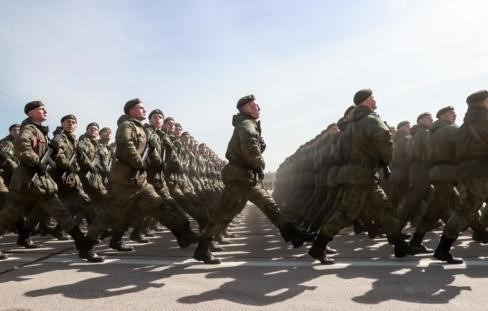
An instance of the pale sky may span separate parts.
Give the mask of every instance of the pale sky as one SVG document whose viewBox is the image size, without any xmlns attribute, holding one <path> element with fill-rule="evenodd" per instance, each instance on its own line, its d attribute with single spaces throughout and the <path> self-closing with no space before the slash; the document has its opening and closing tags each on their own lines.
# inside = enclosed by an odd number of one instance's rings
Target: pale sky
<svg viewBox="0 0 488 311">
<path fill-rule="evenodd" d="M 127 100 L 137 97 L 142 99 L 148 111 L 159 108 L 177 120 L 200 142 L 205 142 L 223 158 L 232 130 L 231 122 L 237 100 L 244 95 L 254 94 L 262 109 L 261 117 L 263 134 L 268 146 L 264 155 L 268 171 L 272 171 L 301 145 L 341 117 L 357 89 L 372 88 L 377 101 L 379 114 L 392 126 L 403 120 L 414 121 L 420 113 L 428 111 L 434 114 L 442 107 L 451 105 L 456 108 L 460 125 L 466 109 L 465 99 L 471 92 L 488 88 L 488 40 L 486 40 L 488 1 L 379 0 L 321 1 L 276 0 L 264 1 L 147 1 L 50 1 L 0 0 L 0 126 L 6 136 L 9 125 L 24 119 L 23 106 L 31 100 L 42 100 L 48 107 L 48 123 L 53 130 L 63 115 L 74 113 L 79 119 L 78 136 L 92 120 L 116 130 L 116 122 Z"/>
</svg>

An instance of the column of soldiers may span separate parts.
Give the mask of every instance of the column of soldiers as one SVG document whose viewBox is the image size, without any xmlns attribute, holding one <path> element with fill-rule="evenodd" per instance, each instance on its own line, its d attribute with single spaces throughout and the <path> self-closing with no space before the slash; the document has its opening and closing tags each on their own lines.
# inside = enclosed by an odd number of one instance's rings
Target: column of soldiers
<svg viewBox="0 0 488 311">
<path fill-rule="evenodd" d="M 319 232 L 308 254 L 326 264 L 334 263 L 326 254 L 334 252 L 327 249 L 327 243 L 343 228 L 353 224 L 356 234 L 365 228 L 372 238 L 385 231 L 390 243 L 395 245 L 395 257 L 434 252 L 434 257 L 451 264 L 462 263 L 461 259 L 452 256 L 449 250 L 461 231 L 471 227 L 474 241 L 488 243 L 488 214 L 486 206 L 486 163 L 488 152 L 488 91 L 479 91 L 467 97 L 468 109 L 462 127 L 455 126 L 456 116 L 453 106 L 442 107 L 437 113 L 435 122 L 429 112 L 419 114 L 417 124 L 411 127 L 409 121 L 401 121 L 394 132 L 375 113 L 376 103 L 370 90 L 361 90 L 354 95 L 355 106 L 349 107 L 342 118 L 336 123 L 330 124 L 324 131 L 302 146 L 282 163 L 277 171 L 273 196 L 296 220 L 305 229 Z M 422 244 L 426 233 L 437 227 L 441 220 L 444 224 L 443 235 L 435 252 Z M 409 242 L 403 240 L 409 236 L 400 232 L 409 223 L 415 230 Z"/>
<path fill-rule="evenodd" d="M 141 227 L 147 225 L 145 219 L 154 219 L 169 228 L 177 238 L 180 247 L 184 248 L 198 241 L 199 235 L 190 228 L 189 216 L 193 217 L 201 226 L 206 227 L 211 207 L 217 204 L 223 189 L 220 172 L 224 162 L 204 144 L 198 144 L 186 131 L 183 135 L 171 126 L 163 127 L 164 115 L 158 108 L 149 115 L 149 124 L 141 123 L 145 118 L 144 106 L 138 98 L 125 103 L 123 115 L 119 119 L 115 142 L 110 146 L 111 132 L 109 128 L 99 129 L 97 122 L 92 122 L 86 127 L 86 131 L 78 140 L 74 134 L 78 124 L 76 116 L 72 114 L 62 117 L 60 126 L 51 140 L 48 135 L 50 130 L 42 124 L 47 118 L 46 106 L 40 101 L 29 102 L 25 107 L 26 119 L 20 124 L 14 124 L 9 129 L 9 135 L 0 141 L 0 235 L 12 229 L 18 233 L 18 245 L 30 248 L 38 246 L 31 241 L 31 235 L 37 223 L 45 221 L 44 216 L 53 217 L 60 228 L 72 236 L 80 257 L 92 262 L 101 262 L 105 260 L 93 251 L 93 247 L 100 239 L 111 235 L 110 247 L 120 251 L 131 251 L 133 249 L 122 244 L 122 236 L 129 227 L 134 226 L 132 238 L 140 242 Z M 168 185 L 174 182 L 174 188 L 182 187 L 181 196 L 175 199 Z M 80 223 L 87 222 L 87 234 L 80 231 Z M 0 253 L 0 260 L 8 257 Z M 182 206 L 180 202 L 191 204 Z"/>
</svg>

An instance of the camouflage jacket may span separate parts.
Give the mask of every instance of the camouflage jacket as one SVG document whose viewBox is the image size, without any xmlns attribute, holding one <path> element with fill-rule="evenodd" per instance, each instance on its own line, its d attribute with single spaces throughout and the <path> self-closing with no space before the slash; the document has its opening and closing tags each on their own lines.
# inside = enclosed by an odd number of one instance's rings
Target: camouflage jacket
<svg viewBox="0 0 488 311">
<path fill-rule="evenodd" d="M 6 185 L 9 183 L 14 170 L 18 165 L 18 161 L 15 155 L 14 146 L 14 140 L 13 136 L 9 135 L 4 138 L 5 139 L 0 140 L 0 176 L 2 176 Z"/>
<path fill-rule="evenodd" d="M 457 181 L 457 164 L 455 143 L 456 135 L 458 128 L 455 124 L 450 124 L 446 121 L 442 120 L 438 120 L 433 123 L 431 130 L 430 128 L 432 145 L 432 154 L 433 166 L 430 171 L 429 176 L 431 181 Z"/>
<path fill-rule="evenodd" d="M 253 184 L 255 177 L 252 171 L 259 168 L 264 169 L 265 163 L 261 153 L 260 144 L 261 131 L 260 122 L 243 113 L 239 113 L 233 116 L 232 123 L 234 128 L 233 134 L 229 142 L 226 153 L 226 157 L 229 161 L 228 165 L 222 171 L 224 183 L 235 182 Z"/>
<path fill-rule="evenodd" d="M 37 175 L 35 167 L 39 164 L 42 157 L 47 151 L 49 146 L 48 127 L 36 124 L 30 118 L 26 118 L 22 123 L 19 135 L 14 141 L 15 156 L 19 159 L 19 167 L 13 173 L 10 185 L 10 191 L 27 192 L 37 194 L 56 194 L 58 189 L 56 184 L 49 174 Z M 36 174 L 38 178 L 33 178 Z"/>
</svg>

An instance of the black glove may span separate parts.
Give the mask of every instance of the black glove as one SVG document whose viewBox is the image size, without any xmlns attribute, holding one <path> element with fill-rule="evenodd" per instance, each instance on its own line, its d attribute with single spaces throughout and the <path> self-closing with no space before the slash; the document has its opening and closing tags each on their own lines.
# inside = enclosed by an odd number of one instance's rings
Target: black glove
<svg viewBox="0 0 488 311">
<path fill-rule="evenodd" d="M 35 171 L 36 171 L 38 175 L 43 176 L 46 174 L 47 169 L 46 165 L 41 163 L 40 161 L 35 167 Z"/>
<path fill-rule="evenodd" d="M 265 151 L 266 147 L 266 143 L 265 143 L 263 138 L 261 135 L 259 138 L 260 150 L 262 154 Z"/>
</svg>

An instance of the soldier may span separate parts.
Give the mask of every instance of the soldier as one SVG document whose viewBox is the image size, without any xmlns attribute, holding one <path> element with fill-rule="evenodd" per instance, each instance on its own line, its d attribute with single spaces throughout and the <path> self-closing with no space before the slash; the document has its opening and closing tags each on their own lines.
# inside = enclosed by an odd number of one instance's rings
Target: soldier
<svg viewBox="0 0 488 311">
<path fill-rule="evenodd" d="M 176 237 L 178 243 L 181 248 L 187 247 L 198 240 L 198 235 L 191 231 L 189 222 L 183 214 L 168 207 L 152 185 L 147 182 L 146 173 L 149 159 L 156 161 L 159 156 L 155 146 L 148 143 L 148 138 L 142 122 L 145 118 L 145 110 L 141 99 L 134 99 L 127 102 L 124 106 L 124 114 L 119 118 L 115 141 L 116 145 L 116 159 L 109 174 L 110 190 L 108 197 L 111 206 L 113 222 L 112 226 L 113 230 L 110 247 L 120 251 L 129 251 L 133 249 L 126 247 L 122 244 L 122 237 L 124 233 L 137 217 L 142 214 L 153 216 L 161 223 L 170 229 Z M 101 230 L 89 230 L 88 235 L 93 241 L 101 234 Z"/>
<path fill-rule="evenodd" d="M 421 205 L 424 200 L 426 202 L 431 189 L 430 187 L 429 174 L 431 168 L 432 156 L 431 134 L 429 130 L 432 126 L 433 121 L 431 113 L 426 112 L 419 115 L 417 119 L 417 125 L 411 130 L 412 136 L 407 145 L 407 158 L 410 164 L 409 169 L 409 178 L 410 186 L 405 203 L 399 212 L 399 217 L 402 228 L 406 225 L 408 221 L 412 221 L 414 216 L 422 213 L 422 209 Z"/>
<path fill-rule="evenodd" d="M 394 207 L 398 209 L 403 198 L 408 191 L 409 185 L 408 171 L 409 167 L 409 162 L 407 158 L 407 144 L 411 136 L 410 134 L 411 126 L 409 121 L 401 121 L 397 127 L 397 132 L 393 140 L 393 156 L 391 166 L 391 174 L 389 180 L 391 184 L 389 196 Z"/>
<path fill-rule="evenodd" d="M 290 223 L 285 220 L 280 209 L 267 191 L 263 188 L 262 181 L 264 177 L 264 160 L 262 156 L 263 146 L 261 142 L 261 130 L 259 118 L 260 114 L 260 107 L 256 104 L 254 95 L 248 95 L 238 100 L 237 107 L 239 113 L 233 116 L 234 131 L 227 148 L 226 157 L 229 161 L 222 171 L 222 176 L 225 186 L 220 205 L 216 208 L 208 225 L 202 233 L 200 241 L 194 253 L 193 258 L 208 264 L 219 264 L 220 260 L 214 257 L 210 251 L 209 247 L 212 240 L 244 207 L 249 200 L 255 204 L 279 230 L 285 241 L 299 241 L 312 238 L 314 236 L 299 231 Z"/>
<path fill-rule="evenodd" d="M 19 136 L 14 140 L 15 151 L 20 163 L 18 168 L 14 171 L 10 185 L 10 193 L 5 207 L 0 214 L 0 235 L 4 234 L 11 224 L 20 218 L 27 206 L 37 206 L 56 218 L 57 222 L 72 236 L 79 251 L 80 258 L 84 258 L 91 262 L 98 261 L 97 256 L 93 252 L 90 244 L 78 227 L 70 213 L 64 206 L 57 194 L 58 187 L 47 171 L 47 159 L 50 155 L 49 140 L 47 136 L 49 129 L 41 123 L 47 120 L 47 111 L 42 101 L 33 101 L 25 105 L 24 112 L 28 117 L 22 122 Z M 20 231 L 19 238 L 27 233 Z"/>
<path fill-rule="evenodd" d="M 457 157 L 460 162 L 458 166 L 458 178 L 460 185 L 460 201 L 444 228 L 439 244 L 434 253 L 434 257 L 450 264 L 459 264 L 464 263 L 462 259 L 453 257 L 450 251 L 451 246 L 456 240 L 460 232 L 466 228 L 471 223 L 479 218 L 478 211 L 486 200 L 486 194 L 488 191 L 488 164 L 487 160 L 488 152 L 488 142 L 485 137 L 488 137 L 488 90 L 482 90 L 469 95 L 466 100 L 468 108 L 464 118 L 464 122 L 458 130 L 456 136 L 456 151 Z"/>
<path fill-rule="evenodd" d="M 342 186 L 342 194 L 335 207 L 332 215 L 321 228 L 320 232 L 309 251 L 309 255 L 324 264 L 334 264 L 333 260 L 327 257 L 325 253 L 326 246 L 341 229 L 350 225 L 361 214 L 366 202 L 371 202 L 380 217 L 379 221 L 394 244 L 394 253 L 396 257 L 405 257 L 410 251 L 408 244 L 403 240 L 398 220 L 394 209 L 379 183 L 378 169 L 385 166 L 391 161 L 392 153 L 392 143 L 390 130 L 374 111 L 376 110 L 376 103 L 371 90 L 365 89 L 357 92 L 354 96 L 354 103 L 358 106 L 354 112 L 353 119 L 343 136 L 348 137 L 350 150 L 346 165 L 342 166 L 338 173 L 338 178 L 344 182 Z"/>
<path fill-rule="evenodd" d="M 110 142 L 112 137 L 112 133 L 111 129 L 107 127 L 103 127 L 99 132 L 100 139 L 99 140 L 99 146 L 101 154 L 100 155 L 100 160 L 102 171 L 103 180 L 106 188 L 108 187 L 108 176 L 112 162 L 113 157 L 112 153 L 113 151 L 110 145 Z"/>
<path fill-rule="evenodd" d="M 8 135 L 0 141 L 0 210 L 2 209 L 3 205 L 7 198 L 8 194 L 8 186 L 13 172 L 18 165 L 17 160 L 15 156 L 14 149 L 14 140 L 18 135 L 20 131 L 20 124 L 12 124 L 9 128 L 9 135 Z"/>
<path fill-rule="evenodd" d="M 448 106 L 439 110 L 436 115 L 437 119 L 433 124 L 430 130 L 431 136 L 432 158 L 432 167 L 429 174 L 429 180 L 434 186 L 431 198 L 418 224 L 409 244 L 414 247 L 416 253 L 430 253 L 434 251 L 429 249 L 422 244 L 423 239 L 427 231 L 431 230 L 437 220 L 441 219 L 447 222 L 452 211 L 459 201 L 459 196 L 455 187 L 457 180 L 457 169 L 455 145 L 456 135 L 458 128 L 455 124 L 456 118 L 456 114 L 453 106 Z"/>
</svg>

